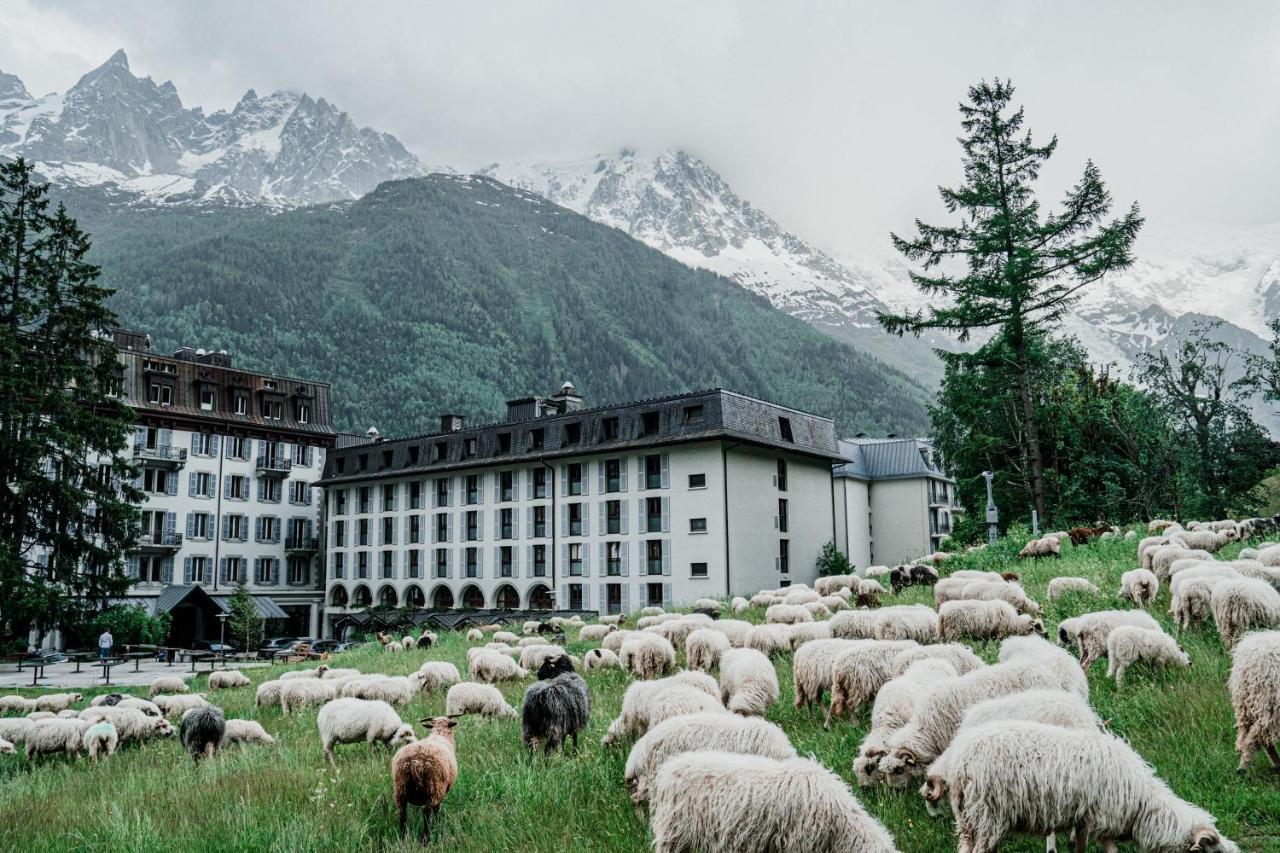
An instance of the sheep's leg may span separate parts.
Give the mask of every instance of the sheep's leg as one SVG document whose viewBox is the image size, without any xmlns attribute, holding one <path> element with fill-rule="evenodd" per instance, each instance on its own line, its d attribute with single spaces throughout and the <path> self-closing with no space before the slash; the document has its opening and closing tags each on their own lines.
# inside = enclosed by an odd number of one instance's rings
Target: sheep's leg
<svg viewBox="0 0 1280 853">
<path fill-rule="evenodd" d="M 216 746 L 213 742 L 209 741 L 204 746 L 204 754 L 207 759 L 212 759 Z"/>
<path fill-rule="evenodd" d="M 432 809 L 430 805 L 423 805 L 423 823 L 422 842 L 423 846 L 429 845 Z"/>
<path fill-rule="evenodd" d="M 401 802 L 398 806 L 399 814 L 399 833 L 402 838 L 405 833 L 407 820 L 406 815 L 407 808 L 406 803 Z"/>
<path fill-rule="evenodd" d="M 1274 744 L 1267 744 L 1264 749 L 1275 770 L 1280 771 L 1280 752 L 1277 751 L 1277 746 Z"/>
<path fill-rule="evenodd" d="M 1072 829 L 1072 834 L 1074 853 L 1086 853 L 1087 847 L 1087 834 L 1081 829 Z"/>
<path fill-rule="evenodd" d="M 576 755 L 579 752 L 578 735 L 576 731 L 571 736 L 572 738 L 573 750 Z"/>
<path fill-rule="evenodd" d="M 1104 853 L 1118 853 L 1118 848 L 1116 844 L 1112 839 L 1107 838 L 1105 839 L 1100 839 L 1103 846 Z"/>
<path fill-rule="evenodd" d="M 1056 833 L 1050 833 L 1045 836 L 1045 847 L 1046 853 L 1057 853 L 1056 838 Z"/>
</svg>

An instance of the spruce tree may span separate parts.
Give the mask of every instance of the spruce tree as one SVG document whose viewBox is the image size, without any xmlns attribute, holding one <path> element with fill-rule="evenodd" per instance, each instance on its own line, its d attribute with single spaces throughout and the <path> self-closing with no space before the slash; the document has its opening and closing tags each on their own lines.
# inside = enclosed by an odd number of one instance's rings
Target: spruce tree
<svg viewBox="0 0 1280 853">
<path fill-rule="evenodd" d="M 61 205 L 50 212 L 46 185 L 33 183 L 31 166 L 20 159 L 0 165 L 0 484 L 0 631 L 0 646 L 22 646 L 31 627 L 41 630 L 81 622 L 128 588 L 121 556 L 136 538 L 138 493 L 133 485 L 134 469 L 124 453 L 130 433 L 131 411 L 114 396 L 121 380 L 121 367 L 110 334 L 117 320 L 105 304 L 112 291 L 97 284 L 99 269 L 85 260 L 91 243 Z"/>
<path fill-rule="evenodd" d="M 1077 300 L 1082 288 L 1132 263 L 1131 247 L 1143 221 L 1135 203 L 1123 217 L 1107 222 L 1113 201 L 1095 164 L 1087 162 L 1080 180 L 1067 191 L 1060 212 L 1043 212 L 1034 190 L 1041 168 L 1056 150 L 1056 136 L 1043 146 L 1034 145 L 1021 108 L 1009 111 L 1014 89 L 1010 82 L 999 80 L 970 87 L 967 102 L 961 104 L 964 181 L 959 187 L 939 189 L 948 212 L 961 215 L 958 223 L 937 227 L 916 220 L 917 235 L 908 239 L 891 234 L 895 247 L 909 260 L 922 263 L 923 271 L 911 273 L 913 282 L 933 300 L 929 308 L 903 314 L 879 314 L 880 323 L 890 332 L 920 334 L 928 329 L 955 333 L 964 342 L 975 332 L 991 331 L 994 335 L 972 358 L 1005 368 L 1016 393 L 1022 450 L 1029 471 L 1034 505 L 1043 520 L 1048 517 L 1045 465 L 1031 380 L 1036 350 L 1045 333 Z"/>
<path fill-rule="evenodd" d="M 241 652 L 248 652 L 255 648 L 260 641 L 265 622 L 246 585 L 241 581 L 236 586 L 228 602 L 229 615 L 227 621 L 227 626 L 232 635 L 241 645 Z"/>
</svg>

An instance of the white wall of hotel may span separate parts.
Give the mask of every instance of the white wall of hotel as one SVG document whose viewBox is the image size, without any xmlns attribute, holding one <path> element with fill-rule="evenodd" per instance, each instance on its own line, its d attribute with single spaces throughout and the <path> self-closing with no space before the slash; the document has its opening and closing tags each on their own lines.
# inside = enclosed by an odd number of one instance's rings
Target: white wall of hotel
<svg viewBox="0 0 1280 853">
<path fill-rule="evenodd" d="M 958 512 L 954 482 L 940 477 L 912 476 L 903 478 L 868 481 L 851 477 L 838 477 L 834 480 L 837 518 L 836 543 L 858 569 L 877 564 L 890 566 L 909 562 L 936 552 L 950 532 L 953 513 Z"/>
<path fill-rule="evenodd" d="M 650 603 L 685 605 L 700 597 L 745 594 L 791 582 L 812 582 L 822 544 L 831 539 L 834 525 L 831 468 L 825 459 L 718 440 L 668 446 L 643 453 L 603 453 L 553 459 L 554 476 L 538 461 L 460 469 L 435 475 L 425 471 L 399 478 L 356 480 L 327 487 L 327 629 L 335 617 L 380 602 L 428 606 L 535 607 L 552 586 L 551 548 L 555 549 L 556 606 L 628 612 Z M 569 494 L 569 474 L 573 465 L 582 466 L 582 494 Z M 479 478 L 478 502 L 467 505 L 464 492 L 469 475 Z M 548 495 L 535 498 L 532 481 L 546 471 Z M 582 530 L 570 533 L 567 520 L 572 512 L 582 512 Z M 514 489 L 507 499 L 499 492 L 504 472 L 511 475 Z M 469 512 L 476 512 L 475 541 L 465 539 Z M 539 532 L 530 525 L 540 506 L 548 528 Z M 620 476 L 615 484 L 606 480 L 607 462 L 616 462 Z M 655 457 L 656 480 L 646 478 L 646 457 Z M 360 512 L 360 490 L 369 489 L 368 513 Z M 447 483 L 448 507 L 437 501 L 441 482 Z M 537 545 L 547 552 L 545 567 L 534 563 Z M 610 533 L 610 502 L 616 502 L 618 520 Z M 511 529 L 503 530 L 502 511 L 510 511 Z M 392 508 L 385 508 L 383 490 L 391 488 Z M 361 522 L 367 526 L 367 545 L 361 542 Z M 419 505 L 410 507 L 415 481 Z M 468 569 L 468 549 L 473 549 L 474 568 Z M 389 519 L 391 542 L 382 540 Z M 650 549 L 660 550 L 661 558 L 650 560 Z"/>
</svg>

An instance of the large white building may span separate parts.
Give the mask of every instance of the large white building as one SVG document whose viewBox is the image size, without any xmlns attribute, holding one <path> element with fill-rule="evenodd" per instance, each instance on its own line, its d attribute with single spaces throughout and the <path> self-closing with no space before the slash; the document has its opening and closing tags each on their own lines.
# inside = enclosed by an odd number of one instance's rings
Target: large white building
<svg viewBox="0 0 1280 853">
<path fill-rule="evenodd" d="M 444 608 L 565 608 L 620 612 L 651 604 L 687 604 L 700 597 L 740 594 L 815 578 L 817 557 L 835 528 L 831 467 L 841 461 L 832 421 L 721 389 L 586 410 L 571 385 L 556 395 L 510 401 L 505 422 L 465 428 L 460 417 L 444 415 L 439 432 L 404 439 L 375 441 L 332 450 L 322 483 L 327 499 L 327 615 L 329 627 L 342 616 L 375 605 Z"/>
<path fill-rule="evenodd" d="M 123 601 L 172 615 L 171 642 L 177 645 L 219 637 L 218 613 L 226 613 L 226 599 L 237 582 L 246 583 L 273 630 L 283 634 L 316 636 L 320 630 L 324 588 L 320 515 L 323 493 L 316 487 L 335 436 L 330 423 L 330 389 L 327 383 L 270 375 L 235 367 L 226 353 L 182 348 L 169 357 L 151 351 L 147 335 L 117 331 L 115 338 L 123 369 L 120 396 L 135 412 L 136 424 L 130 452 L 141 471 L 136 485 L 147 495 L 141 507 L 143 531 L 136 551 L 127 555 L 128 574 L 135 580 Z"/>
</svg>

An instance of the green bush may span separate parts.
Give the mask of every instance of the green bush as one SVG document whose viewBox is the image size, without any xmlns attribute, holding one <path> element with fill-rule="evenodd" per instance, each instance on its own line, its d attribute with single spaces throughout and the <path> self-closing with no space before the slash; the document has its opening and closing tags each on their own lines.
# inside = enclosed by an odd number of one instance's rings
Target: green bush
<svg viewBox="0 0 1280 853">
<path fill-rule="evenodd" d="M 168 613 L 153 615 L 144 607 L 137 605 L 116 605 L 104 609 L 89 623 L 80 628 L 66 631 L 68 647 L 77 646 L 96 648 L 96 640 L 103 630 L 109 629 L 117 645 L 134 644 L 144 644 L 159 645 L 165 642 L 169 633 L 171 619 Z"/>
<path fill-rule="evenodd" d="M 824 545 L 820 555 L 816 561 L 816 566 L 820 576 L 849 574 L 852 570 L 849 560 L 836 546 L 834 542 L 829 541 Z"/>
</svg>

